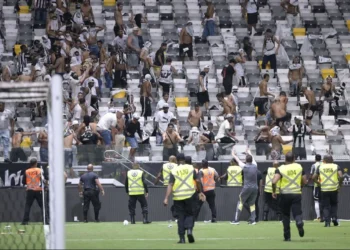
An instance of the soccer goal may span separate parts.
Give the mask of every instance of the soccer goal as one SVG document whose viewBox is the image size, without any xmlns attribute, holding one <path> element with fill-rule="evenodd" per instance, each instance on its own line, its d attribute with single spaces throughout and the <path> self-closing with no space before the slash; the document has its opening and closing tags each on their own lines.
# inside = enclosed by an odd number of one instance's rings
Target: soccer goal
<svg viewBox="0 0 350 250">
<path fill-rule="evenodd" d="M 0 179 L 0 223 L 0 249 L 65 249 L 65 197 L 64 170 L 63 135 L 63 110 L 62 79 L 60 75 L 55 75 L 50 82 L 30 82 L 12 83 L 0 82 L 0 102 L 5 103 L 5 110 L 16 112 L 19 103 L 23 103 L 35 105 L 45 100 L 47 104 L 48 130 L 49 168 L 44 168 L 49 170 L 49 180 L 48 191 L 43 192 L 43 214 L 38 215 L 32 208 L 31 217 L 40 222 L 34 222 L 30 221 L 28 225 L 21 225 L 26 199 L 26 192 L 21 183 L 25 170 L 14 176 L 5 174 L 4 180 Z M 24 121 L 23 117 L 19 116 L 16 121 Z M 12 168 L 19 164 L 12 163 Z M 33 203 L 34 210 L 39 211 L 35 206 Z M 41 162 L 38 167 L 43 169 Z M 22 168 L 25 164 L 29 167 L 27 163 L 22 163 Z M 40 220 L 44 217 L 44 223 Z M 45 220 L 50 214 L 48 221 Z M 13 184 L 17 184 L 15 188 Z"/>
</svg>

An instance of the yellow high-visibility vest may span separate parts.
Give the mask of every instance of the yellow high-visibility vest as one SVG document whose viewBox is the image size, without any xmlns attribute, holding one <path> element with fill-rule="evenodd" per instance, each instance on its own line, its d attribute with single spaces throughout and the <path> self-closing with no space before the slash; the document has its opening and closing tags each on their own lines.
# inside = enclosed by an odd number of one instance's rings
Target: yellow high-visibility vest
<svg viewBox="0 0 350 250">
<path fill-rule="evenodd" d="M 281 194 L 301 194 L 301 188 L 302 172 L 303 170 L 301 165 L 297 163 L 293 163 L 291 164 L 283 165 L 278 168 L 280 173 L 282 177 L 280 183 L 280 190 Z"/>
<path fill-rule="evenodd" d="M 175 179 L 175 181 L 172 189 L 173 193 L 173 200 L 182 200 L 190 198 L 195 192 L 195 186 L 193 181 L 194 169 L 192 165 L 184 164 L 186 165 L 179 165 L 174 169 L 171 172 Z"/>
<path fill-rule="evenodd" d="M 162 171 L 163 179 L 163 183 L 166 187 L 169 183 L 169 181 L 171 170 L 177 167 L 177 164 L 176 163 L 172 163 L 171 162 L 163 164 Z"/>
<path fill-rule="evenodd" d="M 321 186 L 321 191 L 326 192 L 334 191 L 338 190 L 339 186 L 338 173 L 338 165 L 331 163 L 326 163 L 328 164 L 323 164 L 319 166 L 319 178 Z"/>
<path fill-rule="evenodd" d="M 267 174 L 265 179 L 265 183 L 264 192 L 271 193 L 273 192 L 272 187 L 272 181 L 274 177 L 276 169 L 275 167 L 269 167 L 267 171 Z M 275 185 L 279 185 L 276 188 L 276 194 L 279 194 L 280 190 L 279 183 L 280 185 L 280 182 Z"/>
<path fill-rule="evenodd" d="M 135 170 L 129 170 L 127 174 L 128 182 L 129 195 L 141 195 L 145 192 L 143 183 L 142 179 L 143 171 L 142 171 L 138 169 L 133 169 Z"/>
<path fill-rule="evenodd" d="M 227 175 L 228 177 L 227 182 L 227 186 L 242 186 L 243 184 L 242 172 L 242 168 L 239 166 L 229 166 L 227 170 Z"/>
</svg>

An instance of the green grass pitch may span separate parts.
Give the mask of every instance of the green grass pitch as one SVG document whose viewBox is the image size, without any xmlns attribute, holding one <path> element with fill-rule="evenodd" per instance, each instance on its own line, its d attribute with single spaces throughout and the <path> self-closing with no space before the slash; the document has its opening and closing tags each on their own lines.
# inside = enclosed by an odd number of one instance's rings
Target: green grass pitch
<svg viewBox="0 0 350 250">
<path fill-rule="evenodd" d="M 86 224 L 82 223 L 67 223 L 66 228 L 66 248 L 69 249 L 350 249 L 350 222 L 341 222 L 339 227 L 324 228 L 323 223 L 315 222 L 305 222 L 305 236 L 300 238 L 296 229 L 294 221 L 291 223 L 292 233 L 292 242 L 283 242 L 282 224 L 279 222 L 261 222 L 256 225 L 248 225 L 245 221 L 238 225 L 231 225 L 227 222 L 221 222 L 214 224 L 200 222 L 196 224 L 194 231 L 196 241 L 193 245 L 188 243 L 181 245 L 177 244 L 178 239 L 176 222 L 160 222 L 144 225 L 140 221 L 135 225 L 130 225 L 124 226 L 122 222 L 96 223 L 90 222 Z M 44 240 L 42 226 L 33 224 L 28 226 L 26 233 L 21 235 L 14 233 L 10 235 L 4 234 L 0 234 L 0 249 L 10 249 L 7 245 L 10 241 L 14 241 L 18 247 L 12 249 L 36 248 L 40 249 L 45 245 L 38 242 Z M 17 224 L 18 225 L 12 225 L 18 229 L 24 229 L 24 227 Z M 172 223 L 172 227 L 168 226 Z M 32 243 L 36 241 L 36 245 Z"/>
</svg>

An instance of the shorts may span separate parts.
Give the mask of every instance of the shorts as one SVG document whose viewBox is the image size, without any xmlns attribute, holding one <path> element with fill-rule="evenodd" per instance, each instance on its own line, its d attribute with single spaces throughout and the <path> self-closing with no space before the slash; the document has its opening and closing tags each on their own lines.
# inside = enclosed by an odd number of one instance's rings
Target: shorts
<svg viewBox="0 0 350 250">
<path fill-rule="evenodd" d="M 306 113 L 306 118 L 307 120 L 311 120 L 313 118 L 314 112 L 319 110 L 318 106 L 316 105 L 312 105 L 310 108 L 310 113 Z M 303 105 L 305 106 L 304 107 L 307 112 L 308 107 L 308 103 Z"/>
<path fill-rule="evenodd" d="M 192 44 L 181 44 L 179 48 L 179 55 L 180 57 L 185 56 L 186 52 L 188 56 L 188 57 L 192 58 L 193 56 L 193 48 Z M 185 52 L 182 50 L 186 48 L 188 48 L 188 51 Z"/>
<path fill-rule="evenodd" d="M 73 152 L 71 148 L 68 148 L 64 149 L 64 166 L 67 167 L 72 168 L 73 156 Z"/>
<path fill-rule="evenodd" d="M 280 160 L 281 158 L 281 152 L 280 152 L 276 150 L 272 150 L 270 154 L 271 160 Z"/>
<path fill-rule="evenodd" d="M 293 146 L 293 153 L 295 157 L 295 161 L 296 160 L 299 158 L 300 160 L 305 159 L 307 159 L 306 153 L 306 149 L 303 147 L 298 147 L 294 148 Z"/>
<path fill-rule="evenodd" d="M 258 13 L 247 13 L 247 21 L 248 25 L 254 25 L 258 23 Z"/>
<path fill-rule="evenodd" d="M 159 82 L 159 85 L 161 85 L 163 89 L 163 93 L 169 93 L 170 91 L 170 87 L 171 85 L 167 83 Z"/>
<path fill-rule="evenodd" d="M 268 111 L 269 110 L 268 107 L 268 98 L 266 97 L 255 97 L 254 104 L 254 106 L 258 107 L 258 114 L 261 115 L 265 115 Z"/>
<path fill-rule="evenodd" d="M 149 97 L 140 96 L 140 101 L 142 108 L 141 116 L 143 117 L 147 117 L 152 116 L 152 114 L 151 101 Z"/>
<path fill-rule="evenodd" d="M 290 122 L 291 120 L 291 114 L 287 112 L 285 116 L 280 118 L 276 118 L 276 125 L 280 127 L 284 126 L 285 124 L 285 122 Z"/>
<path fill-rule="evenodd" d="M 240 202 L 243 204 L 248 204 L 250 206 L 254 205 L 256 200 L 256 198 L 258 194 L 258 189 L 256 188 L 243 188 L 239 196 Z"/>
<path fill-rule="evenodd" d="M 130 144 L 130 147 L 134 149 L 134 148 L 138 148 L 138 143 L 135 137 L 126 137 L 126 141 Z"/>
<path fill-rule="evenodd" d="M 320 198 L 321 192 L 321 188 L 318 186 L 314 186 L 313 193 L 314 200 L 319 200 Z"/>
<path fill-rule="evenodd" d="M 198 92 L 197 95 L 198 102 L 202 105 L 205 103 L 210 102 L 209 97 L 208 91 L 203 91 L 205 92 Z"/>
</svg>

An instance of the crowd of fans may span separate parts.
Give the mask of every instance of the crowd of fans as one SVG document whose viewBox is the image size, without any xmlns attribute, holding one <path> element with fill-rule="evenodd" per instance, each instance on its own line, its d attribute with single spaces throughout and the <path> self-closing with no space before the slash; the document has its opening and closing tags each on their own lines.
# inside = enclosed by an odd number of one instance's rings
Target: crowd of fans
<svg viewBox="0 0 350 250">
<path fill-rule="evenodd" d="M 35 25 L 46 24 L 46 34 L 39 40 L 35 40 L 32 46 L 22 45 L 15 62 L 9 62 L 2 70 L 2 80 L 8 82 L 50 81 L 52 74 L 59 74 L 63 77 L 64 109 L 67 121 L 64 133 L 65 165 L 72 168 L 75 147 L 78 146 L 78 164 L 94 163 L 103 159 L 103 149 L 113 149 L 121 155 L 126 144 L 131 147 L 128 159 L 134 161 L 139 144 L 149 144 L 149 135 L 156 136 L 156 145 L 163 145 L 163 160 L 167 160 L 186 144 L 193 145 L 200 159 L 216 160 L 222 150 L 221 144 L 234 144 L 238 142 L 234 125 L 240 124 L 238 88 L 250 86 L 245 76 L 245 62 L 255 60 L 253 47 L 249 35 L 241 41 L 241 48 L 222 70 L 223 83 L 220 87 L 222 91 L 216 96 L 222 107 L 211 107 L 208 91 L 212 86 L 208 82 L 210 65 L 204 67 L 200 73 L 198 81 L 197 101 L 188 114 L 187 122 L 191 130 L 184 133 L 176 115 L 169 110 L 169 99 L 173 98 L 174 76 L 184 73 L 172 67 L 172 58 L 167 56 L 167 49 L 174 44 L 165 40 L 157 51 L 151 51 L 151 42 L 143 40 L 142 23 L 148 23 L 146 14 L 130 15 L 130 28 L 123 20 L 123 2 L 116 3 L 114 35 L 114 41 L 102 41 L 97 39 L 98 33 L 106 28 L 96 25 L 92 9 L 88 0 L 78 1 L 75 6 L 75 12 L 71 13 L 67 0 L 48 1 L 38 0 L 30 4 L 35 14 Z M 256 137 L 257 147 L 257 154 L 270 154 L 271 148 L 270 143 L 289 143 L 282 140 L 274 141 L 274 136 L 287 132 L 291 116 L 287 111 L 288 96 L 283 90 L 279 96 L 269 93 L 267 88 L 270 77 L 267 73 L 259 85 L 259 92 L 253 102 L 258 108 L 258 115 L 266 115 L 266 125 Z M 7 119 L 1 119 L 0 128 L 3 144 L 5 161 L 23 161 L 27 159 L 31 132 L 19 128 L 14 132 L 14 122 L 16 115 L 9 112 L 1 105 L 0 115 Z M 128 89 L 129 71 L 140 71 L 140 103 L 143 110 L 136 110 L 132 93 L 127 94 L 127 100 L 122 107 L 114 107 L 113 95 L 110 95 L 109 111 L 105 114 L 101 114 L 99 106 L 105 90 Z M 296 57 L 291 64 L 289 76 L 292 96 L 304 95 L 310 103 L 303 107 L 303 114 L 309 125 L 314 112 L 319 110 L 314 92 L 310 88 L 302 87 L 303 66 L 301 60 Z M 192 23 L 188 22 L 179 33 L 179 56 L 176 60 L 193 60 L 193 43 L 195 39 Z M 262 69 L 269 63 L 276 74 L 276 56 L 279 50 L 280 42 L 268 28 L 264 33 L 263 58 Z M 208 7 L 204 19 L 202 41 L 215 33 L 214 4 L 207 0 Z M 242 6 L 242 15 L 248 14 L 248 21 L 250 36 L 256 32 L 257 17 L 257 6 L 251 1 L 246 1 Z M 48 132 L 45 128 L 38 137 L 41 161 L 47 161 L 48 153 Z M 28 104 L 33 110 L 32 121 L 37 117 L 42 117 L 43 125 L 46 124 L 46 102 Z M 334 89 L 331 78 L 328 78 L 322 89 L 321 98 L 326 102 L 333 97 Z M 213 108 L 221 110 L 220 116 L 225 117 L 221 123 L 218 118 L 215 123 L 210 121 L 210 112 Z M 146 133 L 146 121 L 141 127 L 140 116 L 152 124 L 152 129 Z M 11 125 L 11 134 L 3 132 L 6 124 L 2 124 L 4 120 Z M 11 135 L 12 141 L 11 157 L 8 152 Z M 152 110 L 152 103 L 157 103 L 155 110 Z M 213 131 L 217 126 L 218 132 Z M 204 116 L 209 117 L 206 122 Z M 152 91 L 156 87 L 157 92 Z"/>
</svg>

